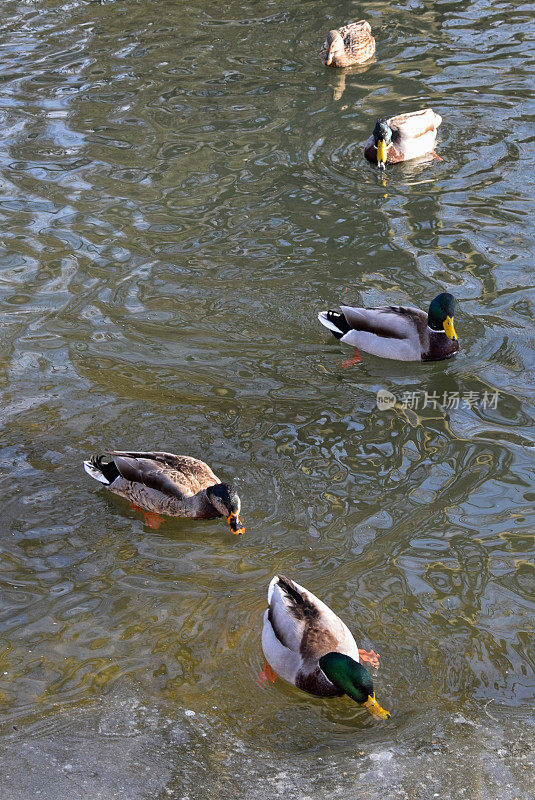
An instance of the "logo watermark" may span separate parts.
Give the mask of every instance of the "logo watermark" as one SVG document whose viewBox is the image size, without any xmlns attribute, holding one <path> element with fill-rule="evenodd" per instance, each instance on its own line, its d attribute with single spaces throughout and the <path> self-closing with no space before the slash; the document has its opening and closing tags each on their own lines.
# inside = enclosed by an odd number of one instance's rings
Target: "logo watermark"
<svg viewBox="0 0 535 800">
<path fill-rule="evenodd" d="M 377 392 L 376 402 L 379 410 L 386 410 L 390 408 L 394 407 L 397 401 L 396 396 L 391 392 L 387 390 L 382 389 Z"/>
<path fill-rule="evenodd" d="M 379 410 L 388 410 L 398 404 L 404 409 L 421 410 L 428 408 L 443 410 L 465 408 L 471 409 L 478 407 L 485 409 L 497 409 L 499 390 L 478 392 L 472 391 L 463 392 L 455 391 L 444 391 L 441 395 L 437 392 L 429 392 L 425 390 L 407 391 L 402 392 L 399 398 L 388 390 L 380 389 L 377 393 L 376 402 Z"/>
</svg>

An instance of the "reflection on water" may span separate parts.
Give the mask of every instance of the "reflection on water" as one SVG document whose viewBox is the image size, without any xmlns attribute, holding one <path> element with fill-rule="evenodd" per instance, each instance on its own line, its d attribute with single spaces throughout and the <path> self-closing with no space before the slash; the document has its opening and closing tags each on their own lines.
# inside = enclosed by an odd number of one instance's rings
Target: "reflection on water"
<svg viewBox="0 0 535 800">
<path fill-rule="evenodd" d="M 0 544 L 0 696 L 4 704 L 4 732 L 54 721 L 60 713 L 124 688 L 149 702 L 194 710 L 204 724 L 263 753 L 301 757 L 303 797 L 314 758 L 329 755 L 333 775 L 354 752 L 354 735 L 380 752 L 398 742 L 397 756 L 419 752 L 424 739 L 455 737 L 454 714 L 476 726 L 491 701 L 496 734 L 507 751 L 529 697 L 532 598 L 529 386 L 533 380 L 529 303 L 529 118 L 528 6 L 521 3 L 378 2 L 369 16 L 379 46 L 372 64 L 338 74 L 322 69 L 316 54 L 325 31 L 348 16 L 343 4 L 230 3 L 186 7 L 171 3 L 5 3 L 1 40 L 5 69 L 0 91 L 1 338 L 3 535 Z M 345 700 L 314 701 L 281 682 L 263 691 L 254 680 L 261 667 L 260 628 L 268 579 L 281 569 L 322 597 L 347 621 L 359 640 L 382 654 L 376 694 L 393 715 L 386 727 Z M 105 447 L 166 449 L 206 458 L 216 472 L 238 482 L 248 534 L 237 541 L 218 522 L 168 521 L 154 533 L 125 502 L 100 490 L 82 473 L 81 459 Z M 369 356 L 353 370 L 341 371 L 342 349 L 316 322 L 316 311 L 338 302 L 407 302 L 424 307 L 444 287 L 456 294 L 461 353 L 454 361 L 423 366 L 382 361 Z M 427 105 L 444 116 L 436 149 L 445 161 L 409 163 L 389 170 L 383 180 L 361 154 L 376 117 Z M 377 390 L 500 394 L 496 408 L 377 409 Z M 510 778 L 518 795 L 525 773 Z"/>
</svg>

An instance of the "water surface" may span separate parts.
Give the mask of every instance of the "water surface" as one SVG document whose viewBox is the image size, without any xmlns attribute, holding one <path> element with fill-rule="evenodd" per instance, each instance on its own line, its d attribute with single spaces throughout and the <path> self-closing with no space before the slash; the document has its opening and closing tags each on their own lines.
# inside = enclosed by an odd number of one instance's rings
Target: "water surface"
<svg viewBox="0 0 535 800">
<path fill-rule="evenodd" d="M 3 3 L 0 103 L 0 256 L 3 532 L 1 538 L 0 690 L 6 777 L 0 796 L 16 800 L 45 787 L 48 797 L 206 797 L 346 797 L 369 800 L 370 785 L 386 798 L 509 798 L 529 797 L 529 705 L 532 689 L 533 544 L 530 527 L 533 405 L 532 278 L 530 91 L 533 31 L 527 3 L 381 1 L 370 6 L 270 0 L 199 4 L 38 0 Z M 379 723 L 347 700 L 317 701 L 280 682 L 263 690 L 254 680 L 262 665 L 260 630 L 267 583 L 277 570 L 297 579 L 334 607 L 364 644 L 382 653 L 376 697 L 393 714 L 389 724 Z M 81 459 L 106 447 L 164 449 L 205 458 L 223 479 L 235 480 L 242 497 L 247 536 L 232 538 L 224 522 L 169 521 L 153 532 L 125 502 L 103 491 L 81 471 Z M 444 289 L 455 293 L 461 352 L 454 361 L 403 365 L 368 356 L 350 371 L 339 366 L 348 353 L 317 323 L 316 311 L 339 302 L 407 302 L 423 307 Z M 361 154 L 376 117 L 430 105 L 443 116 L 437 148 L 443 162 L 414 162 L 389 169 L 384 182 Z M 323 32 L 349 18 L 369 18 L 379 47 L 370 65 L 342 73 L 325 70 L 316 58 Z M 380 411 L 375 404 L 379 388 L 403 398 L 419 392 L 419 408 Z M 121 737 L 138 748 L 119 776 L 113 770 Z M 458 407 L 422 407 L 423 393 L 460 396 Z M 482 407 L 481 398 L 499 391 L 496 407 Z"/>
</svg>

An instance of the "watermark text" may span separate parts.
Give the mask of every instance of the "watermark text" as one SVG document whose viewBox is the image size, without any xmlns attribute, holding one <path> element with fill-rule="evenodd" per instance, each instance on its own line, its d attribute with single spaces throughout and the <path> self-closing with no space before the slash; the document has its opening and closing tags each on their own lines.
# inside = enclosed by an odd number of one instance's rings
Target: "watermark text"
<svg viewBox="0 0 535 800">
<path fill-rule="evenodd" d="M 377 407 L 381 410 L 386 410 L 392 408 L 397 404 L 406 409 L 417 410 L 423 410 L 427 408 L 446 410 L 464 408 L 472 409 L 478 407 L 485 409 L 497 409 L 499 390 L 478 392 L 474 391 L 459 392 L 459 391 L 429 392 L 425 390 L 405 391 L 398 397 L 389 391 L 381 389 L 377 393 Z"/>
</svg>

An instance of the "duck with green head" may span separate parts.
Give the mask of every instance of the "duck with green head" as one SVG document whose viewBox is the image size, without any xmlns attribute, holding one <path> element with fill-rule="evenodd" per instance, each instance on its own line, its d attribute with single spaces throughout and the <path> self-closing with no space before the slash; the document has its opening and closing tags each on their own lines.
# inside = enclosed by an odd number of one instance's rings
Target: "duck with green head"
<svg viewBox="0 0 535 800">
<path fill-rule="evenodd" d="M 264 615 L 262 638 L 262 647 L 268 665 L 280 678 L 311 694 L 322 697 L 332 697 L 346 695 L 369 711 L 373 715 L 387 720 L 391 715 L 381 707 L 375 698 L 372 678 L 361 662 L 366 661 L 376 668 L 380 657 L 373 651 L 368 652 L 358 648 L 353 636 L 345 624 L 331 609 L 308 590 L 283 575 L 277 575 L 271 580 L 268 591 L 268 608 Z"/>
<path fill-rule="evenodd" d="M 319 321 L 332 332 L 335 338 L 360 350 L 381 357 L 401 361 L 436 361 L 450 358 L 458 352 L 459 346 L 454 324 L 455 298 L 449 293 L 441 293 L 434 298 L 430 305 L 427 313 L 417 308 L 406 306 L 389 306 L 370 308 L 362 308 L 342 305 L 339 310 L 330 310 L 319 312 L 318 317 Z"/>
<path fill-rule="evenodd" d="M 424 156 L 442 160 L 434 151 L 437 135 L 437 130 L 442 121 L 442 117 L 431 109 L 425 109 L 388 118 L 378 119 L 371 135 L 365 145 L 364 154 L 368 160 L 378 165 L 380 169 L 384 169 L 387 163 L 392 164 L 402 162 Z"/>
</svg>

